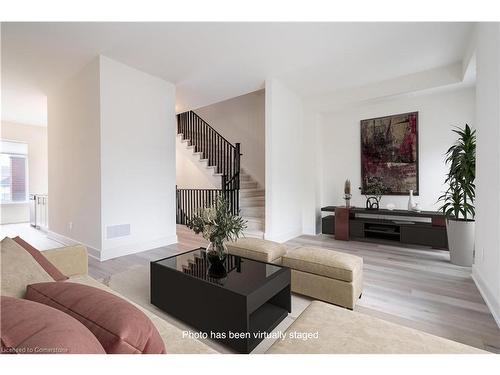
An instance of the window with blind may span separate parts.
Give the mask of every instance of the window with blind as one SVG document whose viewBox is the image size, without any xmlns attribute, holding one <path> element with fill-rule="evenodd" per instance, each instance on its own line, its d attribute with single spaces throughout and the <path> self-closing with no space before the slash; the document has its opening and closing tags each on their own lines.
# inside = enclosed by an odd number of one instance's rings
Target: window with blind
<svg viewBox="0 0 500 375">
<path fill-rule="evenodd" d="M 1 140 L 0 158 L 1 178 L 0 182 L 1 196 L 1 203 L 18 202 L 22 202 L 27 201 L 27 160 L 28 148 L 26 143 Z"/>
</svg>

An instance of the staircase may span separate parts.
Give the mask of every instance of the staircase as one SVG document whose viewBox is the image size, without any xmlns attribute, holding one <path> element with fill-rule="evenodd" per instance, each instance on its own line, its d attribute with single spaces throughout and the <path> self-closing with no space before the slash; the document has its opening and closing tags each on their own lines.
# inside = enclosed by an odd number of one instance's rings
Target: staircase
<svg viewBox="0 0 500 375">
<path fill-rule="evenodd" d="M 265 221 L 265 190 L 258 186 L 257 182 L 248 174 L 242 169 L 240 173 L 240 214 L 247 222 L 247 228 L 245 232 L 245 236 L 249 237 L 264 238 Z"/>
<path fill-rule="evenodd" d="M 194 112 L 190 111 L 177 115 L 178 124 L 177 129 L 179 141 L 189 150 L 200 169 L 213 181 L 214 189 L 177 189 L 177 224 L 185 224 L 199 208 L 210 206 L 215 200 L 218 195 L 223 194 L 229 202 L 232 213 L 238 213 L 248 222 L 245 236 L 263 238 L 265 217 L 265 197 L 264 190 L 259 187 L 257 182 L 240 167 L 240 143 L 233 145 Z"/>
</svg>

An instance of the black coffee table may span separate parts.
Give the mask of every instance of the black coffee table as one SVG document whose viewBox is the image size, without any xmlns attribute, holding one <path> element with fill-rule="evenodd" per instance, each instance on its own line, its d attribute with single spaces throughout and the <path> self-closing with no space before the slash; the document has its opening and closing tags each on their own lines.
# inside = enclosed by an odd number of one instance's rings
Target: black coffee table
<svg viewBox="0 0 500 375">
<path fill-rule="evenodd" d="M 241 353 L 249 353 L 265 338 L 264 334 L 273 330 L 291 311 L 290 269 L 276 265 L 231 255 L 227 256 L 224 264 L 227 275 L 225 276 L 219 272 L 213 277 L 204 247 L 155 261 L 150 263 L 151 303 L 173 316 L 206 334 L 210 338 L 221 342 Z"/>
</svg>

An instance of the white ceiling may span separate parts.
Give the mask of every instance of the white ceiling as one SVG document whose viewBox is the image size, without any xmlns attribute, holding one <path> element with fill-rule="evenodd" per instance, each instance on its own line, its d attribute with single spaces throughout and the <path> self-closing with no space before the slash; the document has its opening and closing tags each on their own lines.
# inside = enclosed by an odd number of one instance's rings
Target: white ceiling
<svg viewBox="0 0 500 375">
<path fill-rule="evenodd" d="M 270 77 L 279 78 L 304 97 L 311 97 L 348 87 L 354 87 L 447 65 L 462 60 L 473 28 L 471 23 L 2 23 L 2 118 L 16 121 L 11 117 L 19 117 L 34 123 L 47 122 L 40 110 L 43 97 L 79 70 L 97 55 L 102 54 L 176 84 L 178 93 L 177 104 L 179 110 L 203 106 L 262 88 L 265 80 Z"/>
</svg>

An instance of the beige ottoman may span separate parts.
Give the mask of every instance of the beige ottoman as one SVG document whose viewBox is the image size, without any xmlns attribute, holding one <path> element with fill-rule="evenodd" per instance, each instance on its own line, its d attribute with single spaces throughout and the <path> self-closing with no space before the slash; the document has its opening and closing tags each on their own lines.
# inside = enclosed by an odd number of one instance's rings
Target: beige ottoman
<svg viewBox="0 0 500 375">
<path fill-rule="evenodd" d="M 231 254 L 260 261 L 270 263 L 281 263 L 281 258 L 286 252 L 288 248 L 284 245 L 276 242 L 255 238 L 241 238 L 234 242 L 227 243 L 228 252 Z"/>
<path fill-rule="evenodd" d="M 291 276 L 291 287 L 293 292 L 309 296 L 324 301 L 351 309 L 353 309 L 362 292 L 363 276 L 363 259 L 360 257 L 331 250 L 320 248 L 301 247 L 289 251 L 283 256 L 281 264 L 292 269 Z"/>
</svg>

